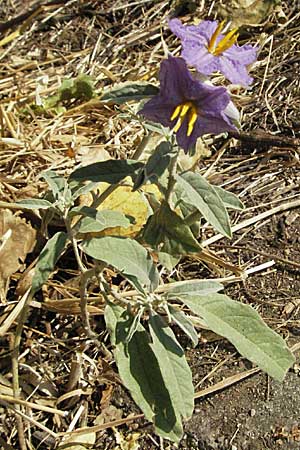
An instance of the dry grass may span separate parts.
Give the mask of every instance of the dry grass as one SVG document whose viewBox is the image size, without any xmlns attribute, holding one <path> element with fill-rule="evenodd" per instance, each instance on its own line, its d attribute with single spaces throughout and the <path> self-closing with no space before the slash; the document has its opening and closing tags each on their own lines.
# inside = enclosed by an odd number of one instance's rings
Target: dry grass
<svg viewBox="0 0 300 450">
<path fill-rule="evenodd" d="M 38 196 L 46 187 L 38 178 L 41 171 L 50 168 L 67 175 L 87 151 L 106 150 L 110 155 L 125 158 L 132 154 L 144 135 L 140 123 L 130 122 L 120 115 L 118 109 L 95 100 L 69 103 L 65 113 L 39 115 L 32 106 L 37 100 L 55 94 L 64 79 L 83 73 L 93 76 L 98 94 L 104 88 L 125 80 L 147 80 L 155 82 L 160 61 L 165 57 L 166 48 L 178 53 L 179 46 L 166 27 L 165 18 L 175 10 L 172 2 L 160 0 L 116 1 L 76 0 L 49 2 L 42 7 L 42 2 L 4 0 L 0 7 L 0 130 L 0 200 L 11 203 L 21 198 Z M 11 277 L 1 303 L 0 402 L 1 407 L 0 444 L 5 450 L 20 448 L 15 416 L 22 417 L 26 449 L 51 449 L 76 429 L 88 426 L 97 432 L 95 449 L 113 448 L 113 441 L 105 430 L 114 426 L 133 423 L 131 434 L 139 422 L 127 414 L 138 411 L 133 406 L 111 409 L 110 400 L 118 391 L 119 380 L 109 350 L 99 349 L 85 337 L 79 321 L 78 271 L 74 264 L 72 255 L 68 254 L 55 276 L 31 305 L 31 311 L 23 333 L 19 362 L 21 395 L 17 403 L 13 397 L 10 349 L 25 293 L 15 289 L 23 275 L 19 272 Z M 239 231 L 230 247 L 220 245 L 215 251 L 248 269 L 263 262 L 250 248 L 244 253 L 239 246 L 242 241 L 256 239 L 265 261 L 274 257 L 266 246 L 264 237 L 260 240 L 260 227 L 269 226 L 277 206 L 284 204 L 287 212 L 292 208 L 296 218 L 289 214 L 290 226 L 294 226 L 299 218 L 300 181 L 299 164 L 300 50 L 299 11 L 283 1 L 282 16 L 274 13 L 262 27 L 244 29 L 240 40 L 260 44 L 259 60 L 253 67 L 254 85 L 250 92 L 234 90 L 233 96 L 242 113 L 243 130 L 249 138 L 243 142 L 231 137 L 213 139 L 212 155 L 199 163 L 199 168 L 212 182 L 221 184 L 240 195 L 247 207 L 246 211 L 232 215 L 234 225 L 249 220 Z M 89 312 L 97 316 L 93 326 L 105 345 L 107 340 L 102 321 L 103 303 L 96 290 L 90 289 Z M 201 276 L 198 262 L 186 260 L 177 269 L 175 277 L 182 279 Z M 299 244 L 295 243 L 287 254 L 279 249 L 277 255 L 283 265 L 295 261 L 300 253 Z M 196 2 L 196 19 L 206 18 L 208 10 L 214 18 L 214 1 Z M 188 1 L 179 5 L 185 21 L 191 20 Z M 272 318 L 274 326 L 286 327 L 286 320 L 280 314 Z M 282 145 L 275 145 L 269 135 L 277 136 Z M 37 227 L 36 217 L 25 216 Z M 210 230 L 204 230 L 204 239 L 210 239 Z M 27 263 L 32 263 L 37 253 Z M 299 279 L 295 285 L 299 289 Z"/>
</svg>

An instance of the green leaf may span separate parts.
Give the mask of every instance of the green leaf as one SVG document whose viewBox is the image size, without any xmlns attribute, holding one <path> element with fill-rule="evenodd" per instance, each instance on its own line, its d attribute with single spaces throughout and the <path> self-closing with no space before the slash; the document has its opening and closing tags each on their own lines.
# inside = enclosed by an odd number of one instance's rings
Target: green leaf
<svg viewBox="0 0 300 450">
<path fill-rule="evenodd" d="M 55 200 L 59 202 L 63 200 L 63 203 L 69 204 L 72 203 L 72 195 L 66 179 L 56 174 L 54 171 L 49 170 L 44 172 L 41 175 L 45 180 L 48 184 L 51 191 Z"/>
<path fill-rule="evenodd" d="M 86 166 L 80 168 L 74 171 L 70 176 L 70 180 L 84 181 L 89 180 L 95 182 L 106 182 L 112 184 L 118 183 L 126 177 L 131 176 L 139 169 L 144 165 L 139 162 L 132 160 L 106 160 Z"/>
<path fill-rule="evenodd" d="M 79 215 L 84 216 L 80 221 L 78 225 L 76 223 L 75 228 L 77 232 L 82 233 L 100 232 L 107 228 L 116 227 L 128 227 L 131 223 L 129 219 L 123 214 L 118 211 L 108 210 L 104 210 L 98 211 L 97 209 L 85 206 L 74 208 L 69 212 L 70 216 L 74 216 Z"/>
<path fill-rule="evenodd" d="M 186 174 L 176 176 L 176 180 L 185 193 L 185 197 L 183 200 L 197 208 L 208 222 L 218 231 L 222 234 L 228 237 L 232 236 L 229 218 L 226 208 L 212 186 L 199 174 L 191 172 L 184 173 Z"/>
<path fill-rule="evenodd" d="M 200 245 L 194 237 L 188 225 L 185 224 L 183 219 L 173 211 L 172 211 L 167 202 L 163 202 L 158 210 L 154 214 L 150 216 L 145 226 L 143 234 L 143 239 L 154 248 L 158 249 L 163 252 L 176 256 L 185 255 L 189 253 L 198 253 L 201 249 Z"/>
<path fill-rule="evenodd" d="M 293 355 L 288 348 L 284 340 L 276 333 L 267 326 L 256 311 L 251 306 L 234 301 L 225 295 L 219 294 L 212 294 L 205 297 L 199 296 L 187 296 L 180 298 L 194 313 L 202 317 L 210 329 L 216 333 L 228 339 L 242 355 L 257 365 L 271 376 L 277 380 L 282 381 L 286 373 L 295 360 Z"/>
<path fill-rule="evenodd" d="M 107 301 L 107 304 L 105 308 L 104 315 L 106 326 L 110 334 L 110 338 L 112 345 L 116 345 L 117 338 L 116 337 L 117 329 L 117 325 L 120 320 L 121 317 L 125 310 L 124 308 L 111 302 Z"/>
<path fill-rule="evenodd" d="M 96 189 L 99 184 L 100 183 L 94 182 L 85 183 L 81 181 L 72 180 L 69 182 L 69 186 L 71 190 L 72 194 L 72 199 L 75 200 L 80 196 L 88 193 L 95 189 Z"/>
<path fill-rule="evenodd" d="M 122 342 L 128 344 L 131 340 L 136 331 L 141 330 L 140 322 L 145 308 L 140 308 L 137 313 L 138 314 L 132 315 L 129 310 L 124 311 L 121 317 L 125 320 L 117 323 L 116 330 L 116 344 Z"/>
<path fill-rule="evenodd" d="M 66 180 L 62 177 L 58 175 L 53 171 L 52 170 L 49 170 L 42 172 L 41 177 L 44 178 L 48 185 L 55 198 L 56 198 L 62 195 L 66 186 Z"/>
<path fill-rule="evenodd" d="M 48 241 L 39 256 L 35 269 L 34 276 L 32 282 L 32 289 L 31 287 L 33 293 L 37 292 L 48 279 L 50 275 L 54 269 L 56 263 L 64 251 L 66 247 L 67 239 L 67 234 L 63 232 L 58 232 L 50 239 Z"/>
<path fill-rule="evenodd" d="M 168 305 L 168 309 L 173 320 L 192 341 L 194 347 L 196 347 L 198 343 L 198 336 L 192 323 L 186 314 L 171 305 Z"/>
<path fill-rule="evenodd" d="M 177 341 L 173 332 L 170 328 L 159 315 L 156 314 L 150 317 L 149 323 L 149 327 L 153 343 L 151 346 L 156 357 L 166 386 L 169 392 L 174 409 L 176 413 L 186 419 L 190 418 L 193 412 L 194 404 L 194 390 L 192 380 L 192 374 L 185 357 L 184 351 Z"/>
<path fill-rule="evenodd" d="M 105 309 L 105 319 L 109 330 L 111 335 L 111 340 L 114 346 L 121 343 L 125 344 L 129 343 L 133 336 L 136 331 L 141 330 L 140 322 L 144 309 L 145 308 L 140 308 L 137 314 L 135 315 L 132 314 L 129 309 L 125 309 L 114 304 L 110 302 L 108 302 L 109 307 Z"/>
<path fill-rule="evenodd" d="M 173 152 L 172 145 L 168 142 L 161 142 L 155 149 L 143 168 L 142 168 L 135 181 L 134 185 L 133 190 L 137 190 L 139 188 L 148 181 L 153 182 L 157 181 L 163 174 L 169 165 Z"/>
<path fill-rule="evenodd" d="M 33 199 L 26 199 L 18 201 L 16 203 L 20 208 L 27 209 L 46 209 L 53 208 L 53 204 L 50 202 L 46 200 L 42 199 L 37 199 L 31 198 Z"/>
<path fill-rule="evenodd" d="M 134 400 L 144 413 L 147 420 L 154 422 L 157 433 L 161 436 L 178 442 L 182 436 L 183 432 L 180 417 L 176 413 L 172 404 L 169 392 L 161 373 L 161 368 L 151 347 L 149 336 L 143 326 L 139 324 L 139 329 L 134 334 L 129 343 L 119 342 L 116 346 L 114 353 L 120 377 L 125 385 L 129 390 Z M 122 327 L 122 323 L 125 319 L 122 316 L 124 309 L 110 304 L 105 307 L 105 319 L 107 326 L 110 330 L 114 330 L 118 327 Z M 115 331 L 111 334 L 112 342 L 115 343 Z"/>
<path fill-rule="evenodd" d="M 172 271 L 175 266 L 177 265 L 180 260 L 180 257 L 175 257 L 167 253 L 163 252 L 158 252 L 157 256 L 158 256 L 159 263 L 163 265 L 167 270 Z"/>
<path fill-rule="evenodd" d="M 134 240 L 128 238 L 105 236 L 90 239 L 82 242 L 81 247 L 84 252 L 95 259 L 102 261 L 114 267 L 140 291 L 143 292 L 143 288 L 144 284 L 148 289 L 154 291 L 158 285 L 159 279 L 159 275 L 155 265 L 151 257 L 144 247 Z"/>
<path fill-rule="evenodd" d="M 222 201 L 226 208 L 229 208 L 237 210 L 241 210 L 246 209 L 244 205 L 236 195 L 218 186 L 212 186 L 215 191 Z"/>
<path fill-rule="evenodd" d="M 88 75 L 84 74 L 80 74 L 75 78 L 74 83 L 73 92 L 75 100 L 76 99 L 82 99 L 87 100 L 93 98 L 95 95 L 95 89 L 94 82 L 93 78 Z"/>
<path fill-rule="evenodd" d="M 189 280 L 187 281 L 177 282 L 173 285 L 169 283 L 169 288 L 166 293 L 167 299 L 176 299 L 177 297 L 194 296 L 205 296 L 208 294 L 216 293 L 224 288 L 222 284 L 216 281 L 210 280 Z"/>
<path fill-rule="evenodd" d="M 105 91 L 100 100 L 111 103 L 122 104 L 129 101 L 138 101 L 146 98 L 150 98 L 155 95 L 159 93 L 159 88 L 149 83 L 141 82 L 134 82 L 136 83 L 129 82 L 125 82 L 119 84 L 113 88 Z"/>
<path fill-rule="evenodd" d="M 58 91 L 59 97 L 59 101 L 63 102 L 64 101 L 69 101 L 73 99 L 78 99 L 76 100 L 85 99 L 90 99 L 94 97 L 95 93 L 94 81 L 89 75 L 81 74 L 75 78 L 68 79 L 64 79 Z"/>
</svg>

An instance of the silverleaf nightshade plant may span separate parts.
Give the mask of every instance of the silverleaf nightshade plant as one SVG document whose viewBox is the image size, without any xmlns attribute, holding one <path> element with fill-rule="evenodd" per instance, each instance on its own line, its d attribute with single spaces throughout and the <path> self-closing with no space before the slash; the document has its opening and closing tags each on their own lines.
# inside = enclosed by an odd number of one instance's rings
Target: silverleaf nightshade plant
<svg viewBox="0 0 300 450">
<path fill-rule="evenodd" d="M 26 308 L 36 293 L 43 285 L 68 247 L 72 247 L 80 275 L 80 296 L 81 317 L 87 337 L 99 341 L 89 320 L 88 298 L 90 281 L 94 279 L 105 304 L 104 316 L 120 378 L 147 419 L 154 423 L 156 434 L 179 443 L 183 433 L 182 421 L 187 419 L 193 414 L 194 394 L 192 375 L 184 353 L 171 326 L 175 323 L 188 337 L 195 347 L 198 342 L 198 335 L 194 327 L 200 324 L 197 315 L 205 327 L 226 338 L 236 347 L 237 351 L 280 382 L 295 360 L 284 340 L 267 326 L 253 308 L 219 293 L 224 287 L 215 280 L 201 280 L 197 279 L 168 283 L 168 277 L 160 276 L 173 268 L 180 258 L 187 255 L 218 264 L 228 270 L 229 265 L 216 256 L 204 252 L 199 241 L 199 231 L 204 221 L 228 238 L 232 235 L 228 209 L 242 210 L 243 206 L 238 197 L 218 186 L 213 186 L 196 171 L 182 171 L 178 162 L 179 146 L 187 153 L 193 150 L 198 137 L 208 133 L 217 134 L 236 129 L 237 111 L 226 88 L 198 80 L 198 73 L 188 71 L 188 66 L 195 62 L 195 67 L 200 73 L 208 75 L 215 70 L 221 70 L 230 81 L 247 85 L 250 81 L 246 65 L 254 61 L 256 51 L 250 46 L 236 47 L 237 31 L 233 30 L 226 35 L 222 33 L 224 23 L 204 22 L 197 26 L 184 27 L 177 18 L 170 21 L 171 30 L 181 38 L 183 47 L 182 57 L 170 56 L 162 62 L 159 75 L 160 87 L 148 83 L 128 82 L 105 91 L 99 101 L 126 106 L 129 101 L 148 100 L 139 111 L 139 120 L 147 119 L 172 129 L 170 134 L 153 125 L 147 128 L 161 132 L 162 137 L 158 146 L 151 147 L 147 134 L 129 159 L 111 159 L 76 168 L 67 179 L 50 170 L 42 174 L 52 194 L 43 199 L 27 199 L 18 204 L 18 208 L 47 210 L 42 229 L 46 229 L 50 218 L 59 216 L 66 229 L 57 232 L 48 240 L 38 259 Z M 102 204 L 118 188 L 131 189 L 147 202 L 147 196 L 140 190 L 150 181 L 160 193 L 149 204 L 149 218 L 138 236 L 124 233 L 134 218 Z M 123 281 L 117 286 L 107 281 L 107 271 L 112 267 Z M 78 206 L 78 197 L 93 192 L 90 206 Z M 147 159 L 143 153 L 146 144 L 152 155 Z M 26 309 L 18 324 L 20 330 L 26 318 Z M 244 275 L 241 269 L 231 266 L 235 271 Z M 19 390 L 15 387 L 15 397 Z"/>
<path fill-rule="evenodd" d="M 256 61 L 258 49 L 250 45 L 237 46 L 236 43 L 238 36 L 238 29 L 236 28 L 223 35 L 224 22 L 210 21 L 203 21 L 196 25 L 186 26 L 178 19 L 175 18 L 168 21 L 170 29 L 181 41 L 183 49 L 181 55 L 190 66 L 195 68 L 200 73 L 207 76 L 219 70 L 231 83 L 240 85 L 247 87 L 253 80 L 248 73 L 248 66 Z"/>
</svg>

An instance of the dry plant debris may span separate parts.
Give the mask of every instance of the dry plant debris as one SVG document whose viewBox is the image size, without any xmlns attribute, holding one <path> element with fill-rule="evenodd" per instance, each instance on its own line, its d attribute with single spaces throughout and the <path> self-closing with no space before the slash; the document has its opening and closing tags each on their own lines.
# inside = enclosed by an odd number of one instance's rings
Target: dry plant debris
<svg viewBox="0 0 300 450">
<path fill-rule="evenodd" d="M 0 198 L 6 205 L 44 192 L 45 186 L 38 177 L 41 171 L 50 168 L 67 175 L 82 158 L 130 157 L 144 135 L 140 124 L 123 117 L 120 110 L 95 99 L 68 99 L 59 103 L 61 110 L 35 108 L 56 95 L 64 80 L 74 79 L 82 73 L 92 76 L 98 93 L 106 87 L 128 80 L 154 81 L 159 62 L 164 58 L 167 44 L 175 54 L 179 47 L 166 28 L 165 17 L 176 14 L 185 21 L 215 18 L 217 11 L 215 1 L 108 1 L 60 0 L 45 2 L 3 0 L 0 7 Z M 199 169 L 214 183 L 222 185 L 237 193 L 247 206 L 246 211 L 233 213 L 232 219 L 236 227 L 232 242 L 220 242 L 205 229 L 203 239 L 221 257 L 253 274 L 248 280 L 228 287 L 236 298 L 254 305 L 273 328 L 281 329 L 291 343 L 299 342 L 300 252 L 300 180 L 299 163 L 300 51 L 299 4 L 282 1 L 260 20 L 242 28 L 240 38 L 260 44 L 259 60 L 255 65 L 255 83 L 250 93 L 233 89 L 232 94 L 242 113 L 242 133 L 211 141 L 213 153 L 199 162 Z M 160 448 L 149 428 L 121 386 L 106 341 L 102 318 L 103 304 L 94 287 L 90 286 L 89 311 L 96 317 L 94 327 L 103 345 L 100 349 L 84 337 L 79 318 L 78 272 L 74 270 L 73 255 L 65 254 L 64 264 L 46 286 L 41 296 L 33 301 L 21 342 L 21 356 L 19 361 L 21 394 L 18 403 L 12 396 L 11 338 L 15 331 L 25 293 L 18 295 L 16 288 L 25 264 L 29 267 L 37 255 L 32 252 L 41 218 L 28 214 L 15 213 L 1 209 L 1 320 L 8 325 L 1 337 L 0 368 L 0 444 L 5 450 L 20 448 L 15 416 L 21 417 L 24 432 L 23 449 L 54 449 L 70 442 L 76 450 L 83 449 L 88 442 L 96 449 L 133 448 Z M 200 347 L 202 352 L 188 350 L 196 382 L 199 376 L 206 379 L 198 396 L 202 397 L 232 383 L 245 377 L 227 368 L 222 341 L 213 339 Z M 212 441 L 208 431 L 198 424 L 198 428 L 187 425 L 187 434 L 206 449 L 221 449 L 228 444 L 243 447 L 242 430 L 235 436 L 229 424 L 218 431 L 225 437 L 223 442 Z M 259 430 L 258 442 L 275 449 L 276 441 L 298 441 L 298 426 L 286 423 L 274 423 L 273 440 L 271 430 Z M 188 258 L 178 265 L 172 277 L 178 280 L 216 275 L 210 268 Z M 221 277 L 231 283 L 240 279 L 224 269 Z M 194 444 L 185 440 L 179 448 L 194 448 Z M 114 272 L 106 274 L 112 285 L 116 282 Z M 233 360 L 244 369 L 244 363 L 234 354 Z M 222 408 L 221 400 L 216 396 L 216 406 Z M 126 438 L 116 429 L 122 425 Z M 10 315 L 18 303 L 19 309 Z M 251 450 L 255 448 L 249 439 Z"/>
</svg>

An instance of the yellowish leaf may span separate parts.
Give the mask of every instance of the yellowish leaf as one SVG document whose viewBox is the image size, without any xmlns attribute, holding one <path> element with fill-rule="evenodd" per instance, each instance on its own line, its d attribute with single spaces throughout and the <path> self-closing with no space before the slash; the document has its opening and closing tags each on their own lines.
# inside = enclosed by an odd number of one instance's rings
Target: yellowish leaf
<svg viewBox="0 0 300 450">
<path fill-rule="evenodd" d="M 128 228 L 120 227 L 108 228 L 100 233 L 98 234 L 93 233 L 92 236 L 99 235 L 103 236 L 106 235 L 111 235 L 129 237 L 133 237 L 137 235 L 146 222 L 150 213 L 149 206 L 145 196 L 153 194 L 157 199 L 161 198 L 160 190 L 154 185 L 145 185 L 142 189 L 143 193 L 138 191 L 132 192 L 132 186 L 119 186 L 113 193 L 109 195 L 99 207 L 98 210 L 111 210 L 120 212 L 128 216 L 132 217 L 133 223 Z M 91 195 L 85 195 L 80 198 L 81 205 L 91 205 Z M 100 183 L 97 188 L 102 192 L 110 185 L 106 183 Z M 129 182 L 129 177 L 125 180 Z"/>
</svg>

